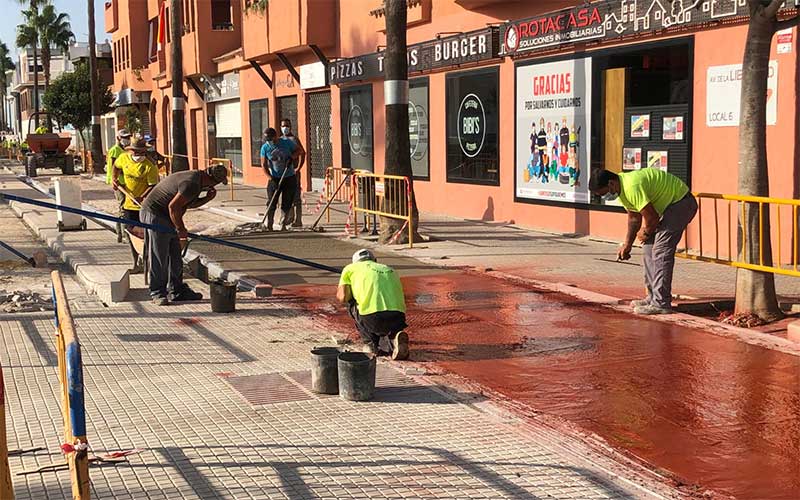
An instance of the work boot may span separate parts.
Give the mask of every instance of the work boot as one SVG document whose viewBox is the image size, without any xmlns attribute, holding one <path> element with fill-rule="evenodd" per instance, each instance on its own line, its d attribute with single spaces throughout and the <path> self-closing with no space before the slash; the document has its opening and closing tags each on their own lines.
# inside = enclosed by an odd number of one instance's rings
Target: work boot
<svg viewBox="0 0 800 500">
<path fill-rule="evenodd" d="M 639 306 L 634 308 L 634 313 L 641 315 L 651 315 L 672 314 L 674 311 L 670 308 L 665 308 L 657 306 L 653 304 L 647 304 L 649 305 Z"/>
<path fill-rule="evenodd" d="M 268 232 L 272 232 L 273 231 L 274 219 L 270 218 L 269 220 L 268 218 L 266 225 L 266 229 Z"/>
<path fill-rule="evenodd" d="M 202 300 L 203 296 L 202 293 L 196 292 L 187 287 L 182 291 L 176 295 L 172 298 L 172 302 L 178 302 L 197 301 Z"/>
<path fill-rule="evenodd" d="M 634 308 L 646 306 L 651 305 L 651 300 L 649 297 L 644 299 L 632 300 L 630 304 L 632 308 Z"/>
<path fill-rule="evenodd" d="M 169 301 L 166 297 L 152 297 L 151 301 L 153 305 L 160 306 L 164 306 L 168 305 Z"/>
<path fill-rule="evenodd" d="M 408 358 L 409 352 L 409 341 L 407 333 L 403 331 L 399 331 L 395 337 L 392 342 L 393 348 L 391 356 L 393 360 L 404 360 Z"/>
</svg>

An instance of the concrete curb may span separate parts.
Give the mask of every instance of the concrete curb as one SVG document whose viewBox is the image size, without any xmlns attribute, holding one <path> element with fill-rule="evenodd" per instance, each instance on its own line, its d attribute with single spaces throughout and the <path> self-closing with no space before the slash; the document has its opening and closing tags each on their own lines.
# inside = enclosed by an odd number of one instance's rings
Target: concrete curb
<svg viewBox="0 0 800 500">
<path fill-rule="evenodd" d="M 89 264 L 81 256 L 81 250 L 74 245 L 65 244 L 64 238 L 68 233 L 60 232 L 56 225 L 54 213 L 46 215 L 31 206 L 16 202 L 10 202 L 9 205 L 12 210 L 50 250 L 75 273 L 79 280 L 88 291 L 95 294 L 106 304 L 124 302 L 130 289 L 129 265 Z M 27 178 L 18 176 L 6 169 L 19 182 L 42 196 L 50 197 L 49 193 L 40 183 L 33 181 L 38 187 L 31 182 L 24 182 Z M 105 230 L 106 229 L 91 221 L 87 221 L 88 228 Z M 91 210 L 98 212 L 94 207 L 87 207 Z"/>
<path fill-rule="evenodd" d="M 206 255 L 188 248 L 183 258 L 183 262 L 193 270 L 193 274 L 199 278 L 202 276 L 210 279 L 218 279 L 229 282 L 236 283 L 238 291 L 255 292 L 259 287 L 270 286 L 270 284 L 244 274 L 237 272 L 225 270 L 221 264 L 212 260 Z M 196 264 L 199 263 L 202 269 Z"/>
</svg>

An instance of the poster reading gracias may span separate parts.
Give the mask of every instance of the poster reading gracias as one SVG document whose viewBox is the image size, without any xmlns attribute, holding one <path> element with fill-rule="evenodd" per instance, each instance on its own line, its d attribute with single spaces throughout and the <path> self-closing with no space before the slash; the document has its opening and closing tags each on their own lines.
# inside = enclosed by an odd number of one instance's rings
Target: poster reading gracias
<svg viewBox="0 0 800 500">
<path fill-rule="evenodd" d="M 589 203 L 588 182 L 590 153 L 591 81 L 591 58 L 583 58 L 549 63 L 518 66 L 516 70 L 516 194 L 518 198 L 585 203 Z"/>
</svg>

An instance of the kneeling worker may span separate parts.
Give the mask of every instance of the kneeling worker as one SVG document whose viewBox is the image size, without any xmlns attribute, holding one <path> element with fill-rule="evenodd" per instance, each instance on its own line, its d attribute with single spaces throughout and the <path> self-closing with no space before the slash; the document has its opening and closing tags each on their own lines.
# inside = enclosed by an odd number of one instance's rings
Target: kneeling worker
<svg viewBox="0 0 800 500">
<path fill-rule="evenodd" d="M 151 229 L 147 229 L 149 262 L 149 288 L 153 303 L 157 305 L 167 305 L 168 299 L 174 302 L 198 300 L 202 299 L 202 294 L 192 291 L 183 281 L 182 246 L 185 242 L 188 234 L 183 218 L 187 209 L 198 208 L 212 200 L 216 195 L 215 185 L 228 183 L 228 169 L 222 165 L 214 165 L 203 171 L 197 170 L 177 172 L 166 177 L 149 193 L 142 204 L 140 216 L 143 223 L 174 229 L 174 233 L 159 232 Z M 199 196 L 204 189 L 208 191 L 204 197 Z"/>
<path fill-rule="evenodd" d="M 633 243 L 636 238 L 643 244 L 644 256 L 644 275 L 647 293 L 647 298 L 631 302 L 635 313 L 644 315 L 671 314 L 672 282 L 676 249 L 686 228 L 698 210 L 697 202 L 686 184 L 676 176 L 655 168 L 645 168 L 628 172 L 616 173 L 605 170 L 593 171 L 589 184 L 590 191 L 608 201 L 618 199 L 628 213 L 628 229 L 624 244 L 618 253 L 618 260 L 629 260 Z"/>
<path fill-rule="evenodd" d="M 388 266 L 377 263 L 375 256 L 370 250 L 362 249 L 353 254 L 352 262 L 343 269 L 337 292 L 337 299 L 348 306 L 349 312 L 369 352 L 380 355 L 391 353 L 392 359 L 400 360 L 408 358 L 408 336 L 403 330 L 407 327 L 405 315 L 406 309 L 403 288 L 398 274 Z"/>
</svg>

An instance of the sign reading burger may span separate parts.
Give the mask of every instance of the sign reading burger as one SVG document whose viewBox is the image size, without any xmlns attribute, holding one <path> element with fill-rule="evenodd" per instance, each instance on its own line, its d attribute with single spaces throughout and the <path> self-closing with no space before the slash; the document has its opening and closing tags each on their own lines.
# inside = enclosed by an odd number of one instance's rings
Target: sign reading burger
<svg viewBox="0 0 800 500">
<path fill-rule="evenodd" d="M 599 6 L 586 5 L 541 16 L 510 22 L 505 25 L 502 32 L 503 40 L 502 46 L 503 54 L 508 55 L 567 43 L 597 39 L 605 37 L 605 10 Z"/>
</svg>

